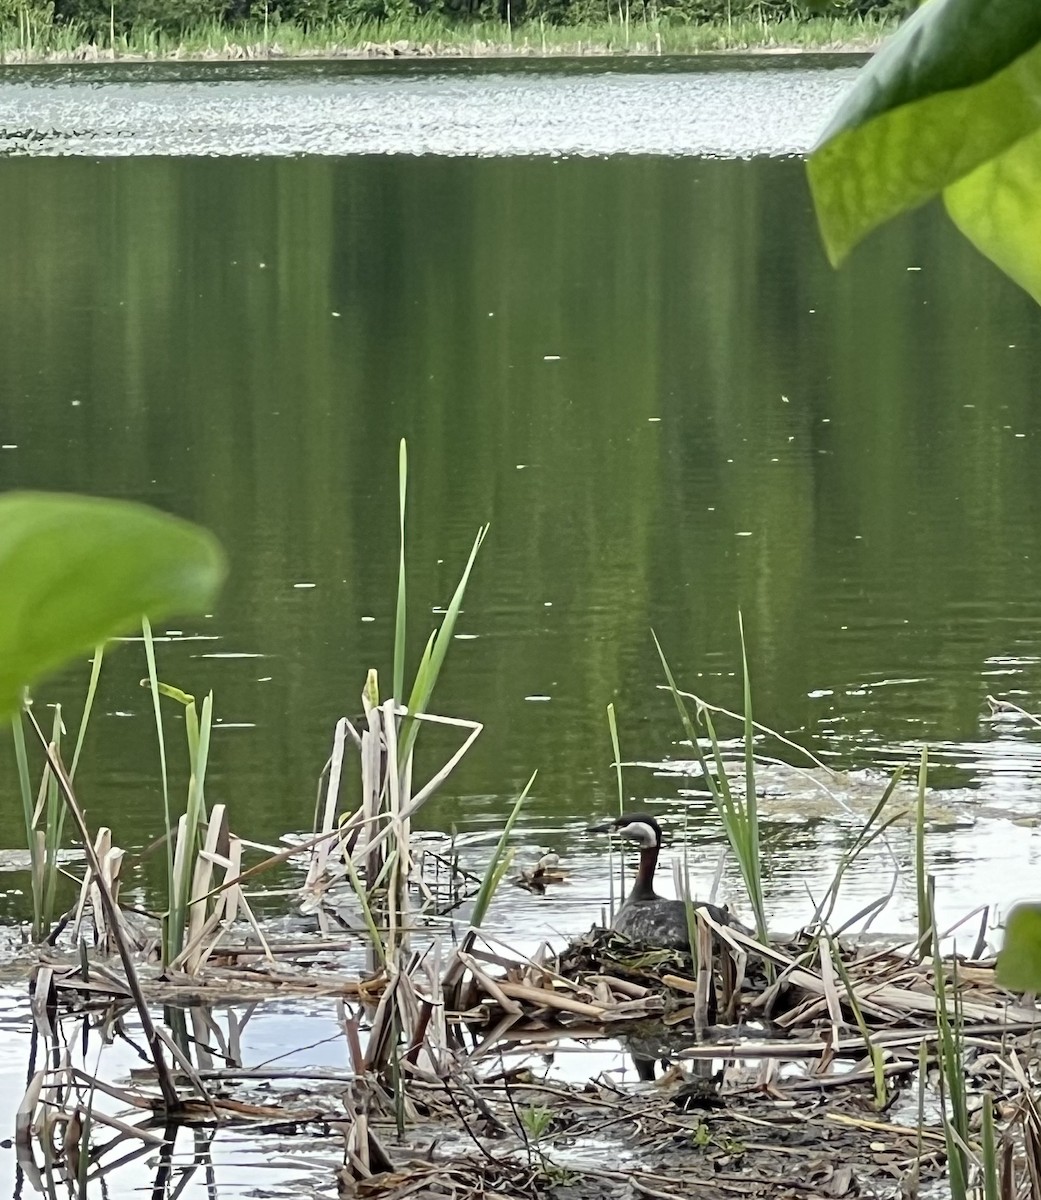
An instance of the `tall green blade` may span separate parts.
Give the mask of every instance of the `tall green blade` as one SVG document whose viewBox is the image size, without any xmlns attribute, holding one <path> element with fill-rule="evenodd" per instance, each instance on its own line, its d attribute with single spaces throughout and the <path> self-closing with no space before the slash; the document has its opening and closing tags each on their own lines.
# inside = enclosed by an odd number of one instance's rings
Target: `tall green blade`
<svg viewBox="0 0 1041 1200">
<path fill-rule="evenodd" d="M 44 896 L 40 935 L 44 937 L 53 923 L 58 872 L 58 861 L 64 813 L 64 800 L 59 794 L 58 780 L 52 771 L 48 769 L 45 815 L 45 853 Z M 61 705 L 55 705 L 51 739 L 56 754 L 60 756 L 62 730 Z"/>
<path fill-rule="evenodd" d="M 34 811 L 35 807 L 29 773 L 28 761 L 21 709 L 11 719 L 11 727 L 14 744 L 20 795 L 22 803 L 27 849 L 30 857 L 31 875 L 35 880 L 38 868 L 37 863 L 39 855 L 34 826 Z"/>
<path fill-rule="evenodd" d="M 204 699 L 198 724 L 196 750 L 193 757 L 185 817 L 183 846 L 178 856 L 181 868 L 175 883 L 175 905 L 170 917 L 169 938 L 174 957 L 183 949 L 186 939 L 192 886 L 198 854 L 202 842 L 201 827 L 206 821 L 205 780 L 212 723 L 212 692 Z M 194 703 L 185 711 L 194 710 Z"/>
<path fill-rule="evenodd" d="M 669 687 L 688 738 L 692 745 L 704 779 L 715 805 L 731 848 L 737 860 L 754 915 L 759 936 L 765 941 L 767 936 L 758 847 L 758 817 L 754 789 L 754 765 L 750 769 L 746 760 L 746 782 L 750 773 L 752 797 L 741 804 L 731 789 L 711 714 L 706 706 L 699 701 L 699 714 L 704 721 L 713 756 L 714 775 L 660 644 L 652 631 Z M 746 702 L 745 725 L 747 757 L 752 744 L 751 739 L 754 727 L 750 712 L 750 688 L 746 666 L 745 677 Z"/>
<path fill-rule="evenodd" d="M 479 529 L 457 587 L 443 617 L 441 625 L 428 645 L 412 688 L 408 703 L 409 713 L 420 713 L 425 711 L 435 687 L 454 633 L 456 623 L 475 561 L 489 527 L 485 525 Z M 399 762 L 404 766 L 407 762 L 418 733 L 418 722 L 409 720 L 404 723 L 399 746 Z"/>
<path fill-rule="evenodd" d="M 74 780 L 93 706 L 99 679 L 104 656 L 104 644 L 99 644 L 95 649 L 89 683 L 83 711 L 80 722 L 72 762 L 68 772 L 70 783 Z"/>
<path fill-rule="evenodd" d="M 758 804 L 755 780 L 754 747 L 754 732 L 750 678 L 743 618 L 739 610 L 738 618 L 743 674 L 745 783 L 744 839 L 747 847 L 747 860 L 749 868 L 749 877 L 747 881 L 758 925 L 761 921 L 758 931 L 762 938 L 766 938 L 765 913 L 762 885 L 758 812 Z"/>
<path fill-rule="evenodd" d="M 482 924 L 501 880 L 509 866 L 511 857 L 507 852 L 507 844 L 516 820 L 537 776 L 537 770 L 531 776 L 516 801 L 504 827 L 487 868 L 471 916 L 471 927 L 478 928 Z"/>
<path fill-rule="evenodd" d="M 1000 1166 L 997 1145 L 993 1098 L 989 1092 L 984 1094 L 981 1118 L 981 1166 L 984 1188 L 984 1200 L 1001 1200 Z"/>
<path fill-rule="evenodd" d="M 611 702 L 607 707 L 608 722 L 613 751 L 617 788 L 619 816 L 624 813 L 624 799 L 620 747 L 614 706 Z"/>
<path fill-rule="evenodd" d="M 393 684 L 393 696 L 399 705 L 404 702 L 404 682 L 406 643 L 406 614 L 405 525 L 407 482 L 407 450 L 405 438 L 400 441 L 399 456 L 399 564 L 394 649 Z"/>
<path fill-rule="evenodd" d="M 169 930 L 170 910 L 176 905 L 176 886 L 174 876 L 174 843 L 175 833 L 171 818 L 168 771 L 163 721 L 160 700 L 160 687 L 157 676 L 154 646 L 150 623 L 146 617 L 142 622 L 143 636 L 158 744 L 163 802 L 167 872 L 168 934 Z"/>
<path fill-rule="evenodd" d="M 927 749 L 922 747 L 918 780 L 915 831 L 915 862 L 919 934 L 918 953 L 924 954 L 934 932 L 934 923 L 929 891 L 925 855 L 925 800 L 928 772 Z"/>
</svg>

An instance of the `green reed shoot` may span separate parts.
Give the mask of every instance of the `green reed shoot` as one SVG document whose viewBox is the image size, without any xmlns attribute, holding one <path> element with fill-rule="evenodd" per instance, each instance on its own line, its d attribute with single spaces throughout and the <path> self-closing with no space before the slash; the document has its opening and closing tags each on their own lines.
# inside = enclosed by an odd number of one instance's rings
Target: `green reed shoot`
<svg viewBox="0 0 1041 1200">
<path fill-rule="evenodd" d="M 548 1132 L 553 1122 L 553 1113 L 551 1109 L 541 1105 L 528 1105 L 520 1110 L 521 1123 L 526 1134 L 536 1144 L 540 1142 Z"/>
<path fill-rule="evenodd" d="M 950 1182 L 951 1200 L 969 1200 L 969 1159 L 970 1131 L 964 1063 L 964 1027 L 956 957 L 952 959 L 951 994 L 948 999 L 945 969 L 936 932 L 934 927 L 931 938 L 939 1052 L 940 1094 Z M 926 888 L 929 894 L 928 909 L 931 913 L 931 877 Z"/>
<path fill-rule="evenodd" d="M 620 748 L 614 704 L 610 702 L 607 707 L 608 722 L 613 752 L 617 787 L 619 817 L 624 813 L 624 797 Z M 614 891 L 613 851 L 609 863 L 610 877 L 609 902 L 611 919 L 615 914 Z M 625 857 L 623 853 L 620 857 L 619 888 L 620 902 L 625 903 Z M 613 838 L 609 844 L 613 847 Z"/>
<path fill-rule="evenodd" d="M 171 963 L 184 949 L 192 903 L 192 886 L 198 854 L 202 847 L 202 830 L 207 820 L 205 784 L 212 724 L 213 693 L 204 698 L 200 714 L 193 696 L 176 687 L 159 681 L 157 677 L 153 641 L 150 627 L 146 619 L 142 624 L 149 672 L 147 683 L 152 695 L 159 744 L 164 803 L 165 835 L 167 862 L 167 908 L 163 928 L 163 962 Z M 185 811 L 175 824 L 171 814 L 165 743 L 161 706 L 162 696 L 183 706 L 190 773 Z"/>
<path fill-rule="evenodd" d="M 876 1109 L 880 1111 L 884 1109 L 888 1100 L 883 1051 L 872 1038 L 851 980 L 841 955 L 841 949 L 832 938 L 826 936 L 826 945 L 821 947 L 821 953 L 830 953 L 831 960 L 843 984 L 849 1005 L 854 1015 L 856 1023 L 867 1048 L 872 1066 L 875 1093 L 874 1102 Z"/>
<path fill-rule="evenodd" d="M 743 835 L 748 871 L 746 882 L 758 921 L 760 913 L 764 912 L 760 864 L 759 826 L 755 777 L 754 744 L 754 729 L 752 711 L 751 686 L 743 618 L 739 610 L 738 621 L 741 650 L 744 716 L 745 779 L 745 808 L 737 827 Z M 761 936 L 765 937 L 765 915 L 759 930 Z M 718 744 L 713 747 L 719 760 Z"/>
<path fill-rule="evenodd" d="M 43 921 L 48 930 L 54 917 L 55 898 L 58 873 L 58 860 L 65 814 L 64 800 L 59 793 L 58 781 L 48 763 L 44 770 L 45 796 L 43 814 L 37 809 L 37 821 L 42 816 L 45 828 L 43 835 L 44 846 L 43 873 L 40 883 L 43 889 Z M 51 743 L 57 756 L 60 752 L 63 729 L 60 705 L 55 705 L 52 726 Z"/>
<path fill-rule="evenodd" d="M 88 725 L 92 711 L 104 656 L 104 647 L 100 644 L 95 650 L 92 662 L 92 668 L 86 697 L 78 731 L 73 757 L 68 773 L 70 782 L 74 781 Z"/>
<path fill-rule="evenodd" d="M 483 922 L 501 881 L 511 865 L 513 852 L 507 849 L 509 838 L 517 819 L 537 776 L 537 770 L 531 776 L 516 800 L 497 843 L 485 872 L 470 918 L 471 928 L 479 928 Z"/>
<path fill-rule="evenodd" d="M 31 787 L 29 765 L 21 712 L 12 719 L 12 732 L 30 863 L 30 887 L 33 905 L 32 939 L 39 942 L 45 939 L 54 923 L 60 852 L 63 839 L 66 811 L 64 800 L 59 791 L 58 782 L 49 766 L 45 765 L 38 796 L 34 802 Z M 103 658 L 103 648 L 99 646 L 95 651 L 86 698 L 80 720 L 72 763 L 68 773 L 71 783 L 77 768 L 91 715 Z M 55 705 L 51 741 L 59 755 L 63 730 L 61 705 Z"/>
<path fill-rule="evenodd" d="M 164 730 L 154 649 L 150 622 L 145 617 L 142 622 L 143 636 L 148 672 L 148 678 L 153 706 L 153 711 L 157 735 L 163 800 L 168 889 L 172 887 L 174 875 L 173 850 L 173 834 L 169 790 L 169 782 Z"/>
<path fill-rule="evenodd" d="M 993 1099 L 989 1092 L 984 1094 L 981 1116 L 981 1169 L 983 1178 L 984 1200 L 1001 1200 L 1000 1168 L 998 1154 Z"/>
<path fill-rule="evenodd" d="M 343 859 L 353 890 L 359 902 L 370 941 L 370 947 L 376 959 L 376 967 L 383 967 L 386 963 L 386 949 L 369 902 L 369 890 L 362 883 L 358 875 L 350 854 L 344 853 Z"/>
<path fill-rule="evenodd" d="M 406 618 L 407 614 L 406 595 L 406 579 L 405 526 L 407 479 L 407 446 L 404 437 L 399 445 L 399 564 L 394 649 L 393 684 L 393 697 L 399 704 L 403 702 L 406 640 Z"/>
<path fill-rule="evenodd" d="M 440 627 L 431 634 L 424 649 L 407 701 L 409 714 L 426 712 L 442 670 L 478 551 L 488 531 L 486 525 L 479 528 L 458 584 L 444 613 Z M 399 565 L 396 607 L 393 674 L 394 698 L 398 704 L 404 703 L 407 617 L 405 522 L 407 502 L 407 443 L 402 439 L 399 448 Z M 409 769 L 409 761 L 419 730 L 419 723 L 407 716 L 402 723 L 398 747 L 398 762 L 403 773 Z"/>
<path fill-rule="evenodd" d="M 618 799 L 618 811 L 620 817 L 624 812 L 624 798 L 620 749 L 615 710 L 613 703 L 609 703 L 607 707 L 608 722 L 614 757 L 614 764 L 616 776 Z"/>
<path fill-rule="evenodd" d="M 380 719 L 387 750 L 386 779 L 380 778 L 381 768 L 363 763 L 362 776 L 367 788 L 361 812 L 366 822 L 389 821 L 378 833 L 370 829 L 369 842 L 383 844 L 392 828 L 397 834 L 386 849 L 368 857 L 364 885 L 347 861 L 352 886 L 361 904 L 375 954 L 382 962 L 394 948 L 398 915 L 406 910 L 406 878 L 410 857 L 408 824 L 412 794 L 413 753 L 423 714 L 428 716 L 431 700 L 448 652 L 471 573 L 488 527 L 479 528 L 464 569 L 438 627 L 429 637 L 406 697 L 406 673 L 408 614 L 406 536 L 408 468 L 407 443 L 403 438 L 399 444 L 398 467 L 398 568 L 393 651 L 393 704 L 407 710 L 401 720 L 387 703 Z M 369 901 L 386 880 L 388 884 L 389 937 L 386 943 L 380 938 Z M 380 705 L 376 671 L 370 669 L 363 694 L 367 720 Z"/>
<path fill-rule="evenodd" d="M 918 777 L 918 786 L 915 829 L 915 864 L 918 918 L 918 940 L 917 947 L 919 955 L 924 955 L 927 947 L 933 939 L 935 926 L 934 916 L 932 909 L 929 882 L 926 868 L 925 845 L 925 800 L 928 771 L 927 749 L 922 747 Z"/>
<path fill-rule="evenodd" d="M 45 926 L 50 927 L 55 917 L 56 888 L 58 876 L 58 857 L 62 842 L 67 809 L 63 797 L 59 794 L 58 782 L 48 766 L 46 770 L 48 778 L 46 817 L 46 880 L 43 918 Z M 104 655 L 104 647 L 99 645 L 95 650 L 87 692 L 81 716 L 72 760 L 68 773 L 70 784 L 74 781 L 94 703 Z M 63 727 L 60 712 L 60 706 L 56 706 L 52 738 L 56 751 L 60 749 L 60 740 Z"/>
<path fill-rule="evenodd" d="M 407 705 L 410 713 L 426 712 L 444 663 L 474 564 L 489 527 L 485 525 L 479 528 L 458 584 L 444 615 L 440 628 L 430 635 L 419 664 Z M 403 724 L 399 745 L 399 761 L 404 767 L 414 746 L 419 726 L 417 721 L 406 719 Z"/>
<path fill-rule="evenodd" d="M 652 633 L 671 693 L 687 737 L 690 742 L 723 825 L 728 841 L 738 863 L 755 920 L 758 938 L 765 943 L 767 936 L 759 847 L 759 823 L 754 777 L 753 741 L 754 729 L 751 708 L 751 688 L 742 626 L 741 633 L 744 683 L 745 779 L 745 797 L 734 794 L 727 775 L 710 711 L 701 700 L 696 699 L 697 717 L 702 720 L 712 749 L 714 772 L 702 747 L 697 730 L 656 635 Z"/>
<path fill-rule="evenodd" d="M 11 720 L 11 724 L 22 805 L 27 848 L 30 860 L 30 871 L 34 910 L 33 935 L 34 940 L 40 940 L 38 929 L 42 907 L 42 896 L 40 897 L 41 905 L 37 904 L 36 880 L 38 867 L 39 847 L 34 828 L 34 813 L 35 807 L 32 794 L 27 753 L 20 709 Z"/>
<path fill-rule="evenodd" d="M 186 706 L 186 723 L 189 745 L 190 775 L 186 811 L 178 824 L 177 843 L 175 847 L 174 905 L 170 912 L 167 927 L 167 939 L 172 959 L 183 947 L 188 928 L 192 895 L 192 886 L 198 853 L 202 846 L 202 828 L 207 819 L 204 788 L 212 723 L 212 692 L 203 701 L 201 717 L 196 717 L 194 700 Z"/>
<path fill-rule="evenodd" d="M 64 804 L 58 793 L 58 785 L 49 764 L 45 765 L 38 793 L 34 801 L 31 787 L 21 711 L 11 720 L 30 865 L 30 888 L 33 907 L 32 940 L 39 943 L 45 939 L 53 923 L 55 891 L 58 872 L 58 858 L 64 814 Z M 60 753 L 62 725 L 60 705 L 55 705 L 51 738 L 56 753 Z"/>
<path fill-rule="evenodd" d="M 928 1083 L 929 1049 L 927 1041 L 923 1038 L 919 1045 L 918 1051 L 917 1084 L 916 1158 L 908 1185 L 907 1195 L 911 1197 L 917 1197 L 921 1170 L 921 1165 L 924 1154 L 924 1132 L 926 1128 L 926 1094 Z"/>
<path fill-rule="evenodd" d="M 892 815 L 880 825 L 876 824 L 889 802 L 904 773 L 902 765 L 894 772 L 881 797 L 849 846 L 842 854 L 834 875 L 809 924 L 813 926 L 828 924 L 834 911 L 845 875 L 860 856 L 877 840 L 885 835 L 889 828 L 907 813 L 902 811 Z"/>
</svg>

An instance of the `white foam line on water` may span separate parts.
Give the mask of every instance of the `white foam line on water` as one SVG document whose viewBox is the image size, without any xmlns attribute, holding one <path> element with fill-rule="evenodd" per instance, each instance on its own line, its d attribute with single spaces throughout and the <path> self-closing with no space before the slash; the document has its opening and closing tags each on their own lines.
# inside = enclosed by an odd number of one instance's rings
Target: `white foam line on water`
<svg viewBox="0 0 1041 1200">
<path fill-rule="evenodd" d="M 255 659 L 267 657 L 267 655 L 257 652 L 224 652 L 217 651 L 203 653 L 194 657 L 206 659 Z"/>
<path fill-rule="evenodd" d="M 220 635 L 186 634 L 175 631 L 168 631 L 164 634 L 152 634 L 152 643 L 165 642 L 183 642 L 216 641 L 221 640 Z M 141 636 L 118 636 L 110 640 L 125 643 L 142 643 L 145 639 Z"/>
<path fill-rule="evenodd" d="M 408 73 L 394 68 L 325 74 L 305 65 L 265 78 L 216 67 L 212 81 L 202 86 L 188 68 L 188 82 L 177 82 L 168 67 L 153 75 L 108 69 L 102 89 L 81 73 L 9 75 L 0 88 L 7 133 L 0 133 L 0 151 L 8 154 L 116 156 L 141 155 L 320 155 L 555 156 L 660 155 L 734 158 L 799 155 L 811 148 L 828 113 L 851 82 L 858 67 L 848 61 L 833 67 L 758 56 L 754 65 L 677 59 L 650 69 L 529 70 L 505 67 L 464 73 L 450 67 Z"/>
</svg>

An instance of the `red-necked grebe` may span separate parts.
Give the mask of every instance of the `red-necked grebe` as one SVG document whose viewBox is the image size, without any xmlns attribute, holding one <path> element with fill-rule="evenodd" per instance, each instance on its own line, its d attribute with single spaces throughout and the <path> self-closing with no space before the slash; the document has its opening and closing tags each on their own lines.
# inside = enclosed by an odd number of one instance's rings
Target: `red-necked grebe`
<svg viewBox="0 0 1041 1200">
<path fill-rule="evenodd" d="M 686 906 L 683 901 L 662 898 L 654 892 L 653 879 L 662 842 L 662 829 L 654 817 L 644 814 L 625 814 L 617 818 L 589 828 L 589 832 L 615 832 L 621 837 L 636 844 L 640 849 L 640 861 L 633 887 L 612 921 L 612 928 L 637 945 L 682 950 L 689 953 L 690 948 Z M 695 907 L 704 907 L 715 922 L 744 930 L 726 910 L 711 904 L 694 901 Z"/>
</svg>

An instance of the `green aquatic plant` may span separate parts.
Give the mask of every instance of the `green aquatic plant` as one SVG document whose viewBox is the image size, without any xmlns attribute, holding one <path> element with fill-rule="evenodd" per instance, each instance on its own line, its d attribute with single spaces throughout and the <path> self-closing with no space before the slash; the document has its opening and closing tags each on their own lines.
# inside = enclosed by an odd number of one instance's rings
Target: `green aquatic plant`
<svg viewBox="0 0 1041 1200">
<path fill-rule="evenodd" d="M 743 622 L 739 621 L 742 657 L 744 712 L 743 718 L 745 787 L 743 797 L 732 788 L 724 764 L 710 708 L 695 696 L 696 718 L 703 722 L 712 755 L 711 764 L 704 750 L 696 725 L 687 708 L 686 699 L 690 694 L 681 692 L 656 635 L 652 634 L 666 678 L 684 730 L 697 759 L 703 780 L 711 795 L 731 849 L 738 864 L 752 910 L 759 938 L 765 942 L 768 937 L 762 881 L 758 809 L 755 782 L 754 746 L 755 727 L 752 715 L 751 683 L 745 644 Z"/>
<path fill-rule="evenodd" d="M 30 771 L 22 715 L 18 714 L 12 722 L 16 762 L 30 865 L 30 888 L 33 912 L 31 935 L 33 942 L 42 942 L 48 937 L 55 922 L 57 885 L 61 873 L 60 860 L 66 809 L 54 773 L 46 761 L 35 801 L 31 792 Z M 60 756 L 63 730 L 61 705 L 54 705 L 50 746 L 53 753 Z M 81 735 L 89 716 L 89 702 L 81 721 Z"/>
<path fill-rule="evenodd" d="M 415 860 L 411 829 L 412 816 L 442 786 L 463 759 L 484 727 L 479 722 L 434 714 L 430 711 L 476 560 L 489 527 L 479 527 L 466 562 L 438 626 L 428 637 L 410 685 L 408 678 L 408 565 L 406 547 L 408 484 L 407 444 L 403 438 L 398 451 L 398 542 L 391 697 L 381 697 L 377 670 L 369 669 L 362 693 L 364 716 L 357 726 L 343 717 L 336 724 L 332 752 L 320 780 L 314 827 L 317 837 L 301 896 L 302 905 L 323 917 L 326 891 L 338 877 L 344 877 L 358 902 L 369 943 L 371 966 L 397 973 L 410 944 L 410 887 Z M 461 746 L 421 785 L 415 781 L 415 752 L 420 729 L 427 724 L 466 733 Z M 534 779 L 533 775 L 515 804 L 477 894 L 471 916 L 472 930 L 478 927 L 512 859 L 506 842 Z M 380 1069 L 389 1068 L 389 1049 L 398 1040 L 391 1030 L 410 1027 L 409 1015 L 395 998 L 380 1018 Z M 345 763 L 351 749 L 357 752 L 360 771 L 360 798 L 351 811 L 339 814 Z"/>
<path fill-rule="evenodd" d="M 196 876 L 199 855 L 203 847 L 203 831 L 208 819 L 205 792 L 213 714 L 213 693 L 204 698 L 200 712 L 192 695 L 158 680 L 151 627 L 146 618 L 142 625 L 149 677 L 141 682 L 150 689 L 159 748 L 161 778 L 164 801 L 165 847 L 167 871 L 167 909 L 164 915 L 162 943 L 164 964 L 169 965 L 185 948 L 193 904 L 197 898 L 193 896 L 193 882 Z M 160 697 L 171 700 L 183 708 L 189 765 L 189 780 L 185 811 L 174 821 L 171 815 L 166 747 Z"/>
<path fill-rule="evenodd" d="M 932 939 L 933 974 L 936 1003 L 936 1019 L 939 1042 L 939 1073 L 942 1120 L 947 1150 L 947 1159 L 952 1200 L 969 1200 L 970 1148 L 973 1136 L 970 1124 L 964 1062 L 964 1027 L 956 957 L 951 959 L 951 988 L 948 996 L 946 967 L 940 953 L 938 937 Z"/>
<path fill-rule="evenodd" d="M 928 752 L 924 746 L 921 750 L 915 818 L 915 867 L 918 931 L 917 949 L 919 954 L 924 954 L 934 938 L 936 929 L 932 898 L 931 880 L 927 870 L 925 851 L 925 802 L 928 773 Z"/>
<path fill-rule="evenodd" d="M 817 905 L 809 923 L 810 928 L 823 928 L 830 923 L 846 875 L 863 853 L 879 839 L 884 839 L 889 829 L 907 815 L 905 810 L 889 814 L 884 821 L 879 822 L 904 774 L 902 765 L 892 775 L 880 798 L 855 836 L 842 853 L 831 881 L 823 896 Z M 845 922 L 844 929 L 862 920 L 871 921 L 891 899 L 899 873 L 899 865 L 895 864 L 894 881 L 888 892 L 872 901 Z"/>
<path fill-rule="evenodd" d="M 527 1137 L 536 1143 L 542 1140 L 548 1132 L 552 1125 L 554 1117 L 552 1110 L 545 1106 L 532 1104 L 525 1106 L 519 1110 L 522 1124 Z"/>
<path fill-rule="evenodd" d="M 618 816 L 624 815 L 624 796 L 620 745 L 614 704 L 610 703 L 607 707 L 608 722 L 613 754 L 613 762 L 616 780 L 618 801 Z M 608 842 L 609 881 L 608 920 L 612 921 L 616 911 L 614 865 L 614 838 Z M 625 860 L 624 854 L 619 856 L 618 888 L 618 905 L 624 904 L 626 892 Z"/>
<path fill-rule="evenodd" d="M 414 719 L 414 714 L 427 712 L 443 669 L 470 578 L 479 551 L 488 532 L 488 525 L 481 526 L 478 530 L 456 587 L 443 613 L 440 626 L 429 635 L 407 695 L 405 686 L 408 615 L 406 571 L 407 446 L 404 438 L 399 445 L 399 518 L 398 522 L 399 540 L 398 570 L 393 655 L 393 698 L 398 704 L 407 703 L 408 715 L 402 720 L 398 736 L 398 760 L 402 770 L 410 769 L 410 758 L 418 735 L 420 722 Z"/>
<path fill-rule="evenodd" d="M 513 829 L 537 776 L 534 772 L 516 799 L 491 856 L 470 916 L 470 925 L 472 929 L 480 928 L 502 880 L 512 864 L 513 854 L 508 844 Z"/>
</svg>

